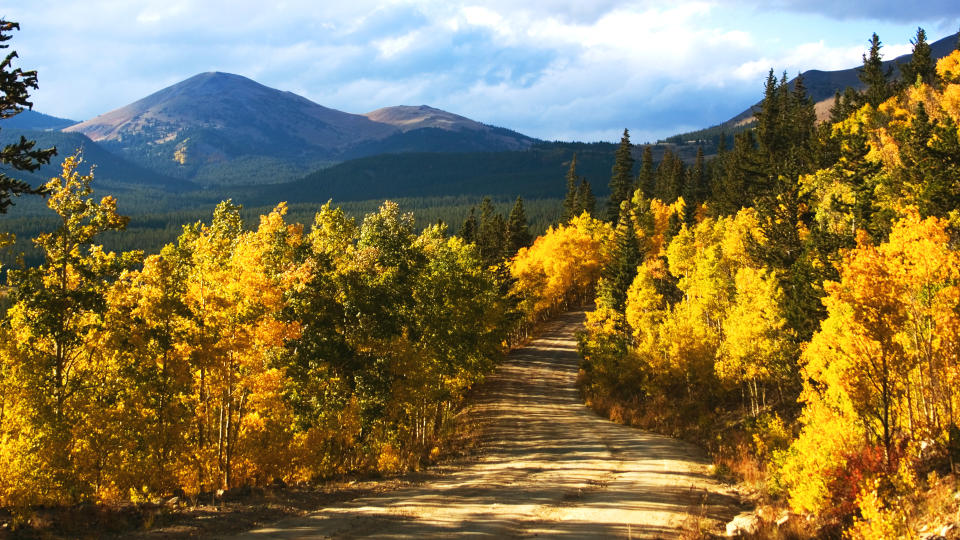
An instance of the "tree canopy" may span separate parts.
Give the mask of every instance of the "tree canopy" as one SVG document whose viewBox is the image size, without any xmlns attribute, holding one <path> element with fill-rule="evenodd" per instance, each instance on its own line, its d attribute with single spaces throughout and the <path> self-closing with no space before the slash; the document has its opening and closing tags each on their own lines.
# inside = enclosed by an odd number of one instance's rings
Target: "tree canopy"
<svg viewBox="0 0 960 540">
<path fill-rule="evenodd" d="M 32 109 L 32 103 L 29 99 L 29 90 L 38 88 L 37 72 L 32 70 L 25 71 L 21 68 L 13 66 L 14 60 L 18 58 L 16 51 L 10 51 L 0 63 L 0 119 L 12 118 L 26 109 Z M 56 153 L 56 148 L 40 149 L 36 148 L 36 143 L 21 136 L 19 141 L 6 145 L 0 152 L 0 163 L 14 170 L 25 171 L 34 171 L 43 165 L 47 164 Z M 12 204 L 12 198 L 24 194 L 45 194 L 44 187 L 35 187 L 0 170 L 0 213 L 5 213 Z M 18 23 L 0 19 L 0 50 L 11 47 L 7 42 L 12 39 L 11 32 L 20 28 Z"/>
</svg>

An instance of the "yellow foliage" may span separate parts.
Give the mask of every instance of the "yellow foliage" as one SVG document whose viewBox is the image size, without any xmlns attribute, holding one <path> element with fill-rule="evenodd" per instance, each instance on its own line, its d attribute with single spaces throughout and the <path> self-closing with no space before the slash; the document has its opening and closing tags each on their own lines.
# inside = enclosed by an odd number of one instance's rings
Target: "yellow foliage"
<svg viewBox="0 0 960 540">
<path fill-rule="evenodd" d="M 944 83 L 960 83 L 960 51 L 953 51 L 952 53 L 938 60 L 936 66 L 937 73 Z"/>
<path fill-rule="evenodd" d="M 662 296 L 657 292 L 654 282 L 655 275 L 650 264 L 645 264 L 638 268 L 638 274 L 628 290 L 625 314 L 626 321 L 631 329 L 632 337 L 636 343 L 644 344 L 648 347 L 652 347 L 656 329 L 662 320 L 666 309 Z"/>
<path fill-rule="evenodd" d="M 949 84 L 944 87 L 941 99 L 941 105 L 946 114 L 948 114 L 954 122 L 960 124 L 960 84 Z"/>
<path fill-rule="evenodd" d="M 681 196 L 673 204 L 666 204 L 658 199 L 654 199 L 650 200 L 650 207 L 649 211 L 653 219 L 653 223 L 654 227 L 652 236 L 649 240 L 649 250 L 646 255 L 646 259 L 657 259 L 662 255 L 666 246 L 666 234 L 670 226 L 671 218 L 682 218 L 685 204 Z M 642 227 L 637 227 L 638 234 L 643 234 Z"/>
<path fill-rule="evenodd" d="M 561 225 L 550 229 L 535 240 L 532 246 L 520 249 L 509 265 L 510 274 L 516 279 L 514 290 L 523 300 L 526 312 L 531 320 L 536 320 L 576 299 L 585 299 L 596 283 L 602 268 L 608 258 L 614 232 L 609 224 L 592 218 L 585 213 L 572 219 L 568 225 Z"/>
<path fill-rule="evenodd" d="M 950 414 L 960 402 L 956 384 L 960 366 L 949 360 L 960 348 L 960 324 L 956 310 L 960 296 L 956 284 L 960 275 L 960 259 L 950 246 L 946 220 L 934 218 L 922 219 L 914 208 L 905 210 L 906 216 L 894 225 L 887 242 L 874 246 L 862 234 L 857 247 L 844 255 L 840 283 L 826 283 L 828 316 L 803 353 L 805 387 L 801 397 L 806 403 L 802 418 L 803 430 L 784 461 L 781 476 L 795 511 L 818 514 L 829 506 L 831 484 L 845 468 L 855 481 L 872 481 L 873 470 L 863 464 L 864 470 L 851 473 L 843 460 L 862 449 L 879 448 L 882 474 L 902 493 L 915 489 L 907 459 L 897 462 L 900 449 L 930 439 L 947 440 Z M 897 515 L 878 505 L 874 486 L 863 484 L 848 486 L 862 491 L 859 503 L 864 516 L 852 534 L 887 534 Z"/>
<path fill-rule="evenodd" d="M 380 451 L 377 462 L 377 469 L 389 473 L 393 473 L 399 471 L 403 468 L 404 464 L 401 456 L 393 445 L 389 444 L 384 444 Z"/>
<path fill-rule="evenodd" d="M 735 279 L 735 302 L 723 323 L 724 341 L 715 368 L 720 379 L 736 383 L 749 382 L 763 382 L 786 378 L 789 373 L 788 362 L 790 343 L 790 333 L 785 329 L 786 322 L 779 310 L 782 294 L 776 281 L 767 271 L 747 267 L 738 270 Z M 758 400 L 754 383 L 750 388 L 754 409 L 757 410 Z"/>
<path fill-rule="evenodd" d="M 783 464 L 776 479 L 788 493 L 789 503 L 794 512 L 811 515 L 819 515 L 829 508 L 836 471 L 845 469 L 848 452 L 862 445 L 863 432 L 852 414 L 844 414 L 842 405 L 838 410 L 835 403 L 809 398 L 803 410 L 801 421 L 804 426 L 799 436 L 791 445 L 786 453 L 774 459 Z"/>
<path fill-rule="evenodd" d="M 884 503 L 878 493 L 876 488 L 870 489 L 864 488 L 857 499 L 857 505 L 859 509 L 860 517 L 856 518 L 853 525 L 845 536 L 853 540 L 880 540 L 904 538 L 903 531 L 904 520 L 895 509 L 886 508 Z"/>
<path fill-rule="evenodd" d="M 688 388 L 693 388 L 692 381 L 704 381 L 712 375 L 715 357 L 720 343 L 720 335 L 716 328 L 705 323 L 698 305 L 687 302 L 677 303 L 665 317 L 658 330 L 658 354 L 654 358 L 660 357 L 658 361 L 654 361 L 654 371 L 672 378 L 686 381 Z"/>
</svg>

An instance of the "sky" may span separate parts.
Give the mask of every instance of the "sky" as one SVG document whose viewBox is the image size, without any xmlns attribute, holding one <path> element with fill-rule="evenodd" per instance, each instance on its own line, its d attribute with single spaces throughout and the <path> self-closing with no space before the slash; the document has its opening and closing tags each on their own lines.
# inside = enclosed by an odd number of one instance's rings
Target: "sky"
<svg viewBox="0 0 960 540">
<path fill-rule="evenodd" d="M 81 121 L 125 105 L 200 72 L 219 71 L 240 74 L 271 87 L 296 93 L 328 107 L 359 114 L 385 106 L 425 104 L 546 140 L 616 141 L 627 127 L 634 143 L 650 141 L 723 122 L 759 100 L 768 69 L 794 74 L 810 69 L 833 70 L 858 66 L 873 31 L 881 37 L 885 59 L 908 53 L 918 25 L 924 27 L 931 42 L 958 31 L 960 6 L 957 0 L 896 1 L 830 0 L 705 1 L 521 0 L 464 1 L 264 0 L 31 0 L 0 8 L 0 16 L 22 25 L 9 44 L 19 53 L 19 67 L 38 70 L 40 88 L 32 93 L 35 111 Z"/>
</svg>

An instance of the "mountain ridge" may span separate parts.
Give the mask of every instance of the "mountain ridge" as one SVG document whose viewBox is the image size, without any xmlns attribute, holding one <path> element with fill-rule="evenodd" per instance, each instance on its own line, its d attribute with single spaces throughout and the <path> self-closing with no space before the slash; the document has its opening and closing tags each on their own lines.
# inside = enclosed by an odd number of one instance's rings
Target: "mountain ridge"
<svg viewBox="0 0 960 540">
<path fill-rule="evenodd" d="M 31 109 L 26 109 L 11 117 L 0 120 L 0 128 L 5 129 L 32 130 L 59 130 L 78 123 L 76 120 L 62 118 L 38 112 Z"/>
<path fill-rule="evenodd" d="M 385 107 L 365 114 L 353 114 L 326 107 L 292 92 L 273 89 L 243 76 L 220 72 L 204 72 L 159 90 L 132 103 L 63 129 L 68 133 L 81 133 L 127 159 L 160 174 L 206 184 L 244 184 L 292 181 L 316 170 L 347 159 L 386 152 L 431 151 L 438 140 L 446 151 L 515 150 L 527 148 L 538 140 L 501 128 L 494 128 L 468 118 L 424 105 Z"/>
</svg>

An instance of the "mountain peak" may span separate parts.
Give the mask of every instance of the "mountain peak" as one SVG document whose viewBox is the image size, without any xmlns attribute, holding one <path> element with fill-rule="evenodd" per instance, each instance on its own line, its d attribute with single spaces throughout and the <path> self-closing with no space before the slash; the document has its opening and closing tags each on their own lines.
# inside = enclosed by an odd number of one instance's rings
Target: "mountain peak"
<svg viewBox="0 0 960 540">
<path fill-rule="evenodd" d="M 188 87 L 195 88 L 209 86 L 213 86 L 226 88 L 248 86 L 269 88 L 253 80 L 241 75 L 217 71 L 210 71 L 197 74 L 167 88 Z"/>
<path fill-rule="evenodd" d="M 437 151 L 441 149 L 512 149 L 529 147 L 533 140 L 517 133 L 489 127 L 464 117 L 425 105 L 388 107 L 364 115 L 352 114 L 324 107 L 294 93 L 270 88 L 241 75 L 212 71 L 196 74 L 130 104 L 63 130 L 82 133 L 131 160 L 165 175 L 209 183 L 249 183 L 282 180 L 351 156 L 394 151 Z M 254 165 L 272 173 L 254 178 L 245 177 Z"/>
<path fill-rule="evenodd" d="M 66 130 L 81 132 L 96 141 L 116 141 L 140 135 L 156 136 L 158 142 L 185 130 L 201 128 L 232 131 L 236 134 L 242 133 L 256 142 L 271 140 L 273 128 L 282 128 L 288 133 L 291 123 L 296 137 L 304 141 L 324 139 L 324 144 L 340 142 L 347 145 L 352 141 L 383 137 L 395 133 L 396 129 L 373 122 L 360 115 L 355 115 L 329 109 L 295 94 L 270 88 L 241 75 L 213 71 L 198 74 L 156 92 L 131 104 L 70 127 Z"/>
<path fill-rule="evenodd" d="M 407 105 L 402 105 L 381 108 L 367 113 L 363 115 L 374 121 L 394 126 L 404 132 L 425 128 L 435 128 L 454 131 L 469 130 L 484 130 L 485 126 L 468 118 L 426 105 L 413 106 Z"/>
</svg>

